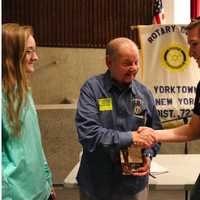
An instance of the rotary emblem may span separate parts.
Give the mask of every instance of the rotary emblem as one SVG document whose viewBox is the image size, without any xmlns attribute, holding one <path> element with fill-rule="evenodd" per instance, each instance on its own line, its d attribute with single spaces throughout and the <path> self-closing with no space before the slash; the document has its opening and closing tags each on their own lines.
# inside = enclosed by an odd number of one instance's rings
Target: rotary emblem
<svg viewBox="0 0 200 200">
<path fill-rule="evenodd" d="M 161 64 L 163 67 L 167 67 L 167 68 L 172 70 L 174 71 L 178 70 L 183 70 L 184 68 L 189 66 L 190 60 L 189 53 L 188 49 L 183 47 L 179 45 L 172 45 L 167 48 L 163 49 L 163 51 L 161 53 Z"/>
</svg>

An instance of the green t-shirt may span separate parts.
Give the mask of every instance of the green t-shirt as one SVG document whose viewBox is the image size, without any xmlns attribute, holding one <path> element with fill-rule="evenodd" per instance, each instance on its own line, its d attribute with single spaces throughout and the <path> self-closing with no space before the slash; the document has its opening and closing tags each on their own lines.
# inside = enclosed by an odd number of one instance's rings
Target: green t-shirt
<svg viewBox="0 0 200 200">
<path fill-rule="evenodd" d="M 3 200 L 47 200 L 50 194 L 52 184 L 51 175 L 43 150 L 41 139 L 40 130 L 36 111 L 32 97 L 31 92 L 28 92 L 27 97 L 27 102 L 22 111 L 20 115 L 21 131 L 20 136 L 15 136 L 12 131 L 8 122 L 7 103 L 6 95 L 2 94 L 2 192 Z"/>
</svg>

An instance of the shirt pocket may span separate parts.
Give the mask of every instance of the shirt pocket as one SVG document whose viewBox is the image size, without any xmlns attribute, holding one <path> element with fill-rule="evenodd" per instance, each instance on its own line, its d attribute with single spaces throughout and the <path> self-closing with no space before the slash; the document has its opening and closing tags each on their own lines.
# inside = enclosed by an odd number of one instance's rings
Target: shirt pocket
<svg viewBox="0 0 200 200">
<path fill-rule="evenodd" d="M 146 120 L 146 116 L 144 115 L 138 115 L 132 114 L 134 115 L 129 115 L 127 119 L 128 119 L 127 122 L 127 124 L 128 130 L 132 131 L 136 131 L 140 126 L 145 126 Z"/>
<path fill-rule="evenodd" d="M 103 127 L 106 128 L 113 128 L 113 122 L 112 111 L 99 111 L 100 113 L 99 112 L 100 118 L 100 122 L 101 122 Z"/>
</svg>

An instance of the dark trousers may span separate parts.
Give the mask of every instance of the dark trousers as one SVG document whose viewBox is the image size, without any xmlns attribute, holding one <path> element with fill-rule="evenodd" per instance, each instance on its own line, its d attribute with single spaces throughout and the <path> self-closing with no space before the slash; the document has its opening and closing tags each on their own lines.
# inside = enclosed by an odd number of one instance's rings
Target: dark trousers
<svg viewBox="0 0 200 200">
<path fill-rule="evenodd" d="M 136 195 L 117 194 L 113 195 L 110 200 L 147 200 L 148 198 L 148 187 L 149 186 L 145 187 L 145 189 L 140 192 L 135 194 Z M 96 198 L 85 192 L 80 189 L 79 188 L 80 200 L 102 200 L 102 198 Z M 107 198 L 106 200 L 108 200 Z"/>
<path fill-rule="evenodd" d="M 191 200 L 200 200 L 200 175 L 199 175 L 193 188 L 191 192 L 190 199 Z"/>
</svg>

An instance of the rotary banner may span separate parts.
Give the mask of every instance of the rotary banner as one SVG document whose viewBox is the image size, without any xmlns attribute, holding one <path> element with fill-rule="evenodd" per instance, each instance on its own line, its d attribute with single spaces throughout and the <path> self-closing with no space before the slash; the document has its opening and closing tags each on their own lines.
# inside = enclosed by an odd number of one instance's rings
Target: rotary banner
<svg viewBox="0 0 200 200">
<path fill-rule="evenodd" d="M 189 56 L 189 50 L 187 42 L 187 37 L 185 32 L 184 25 L 146 25 L 144 26 L 138 26 L 141 49 L 140 51 L 141 55 L 141 66 L 140 73 L 138 78 L 151 90 L 154 96 L 157 108 L 162 122 L 174 121 L 187 118 L 192 114 L 197 84 L 200 78 L 200 71 L 195 60 Z"/>
</svg>

